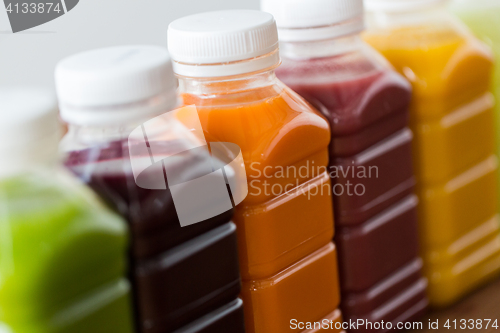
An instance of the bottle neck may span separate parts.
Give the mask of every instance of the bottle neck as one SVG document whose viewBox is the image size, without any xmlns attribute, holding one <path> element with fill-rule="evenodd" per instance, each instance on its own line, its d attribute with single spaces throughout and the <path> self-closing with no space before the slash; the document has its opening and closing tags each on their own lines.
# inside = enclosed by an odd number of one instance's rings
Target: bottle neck
<svg viewBox="0 0 500 333">
<path fill-rule="evenodd" d="M 175 87 L 145 99 L 122 104 L 111 105 L 91 106 L 77 106 L 61 101 L 60 106 L 61 118 L 66 122 L 70 124 L 80 124 L 83 126 L 98 126 L 104 124 L 109 125 L 112 127 L 118 124 L 126 124 L 157 116 L 178 106 L 180 102 L 177 97 Z"/>
<path fill-rule="evenodd" d="M 200 78 L 228 77 L 243 76 L 247 76 L 251 73 L 255 73 L 274 69 L 279 66 L 280 62 L 278 43 L 277 38 L 274 47 L 274 49 L 268 53 L 253 57 L 250 54 L 248 59 L 228 61 L 224 61 L 224 57 L 217 60 L 221 62 L 207 62 L 207 60 L 201 59 L 191 59 L 187 63 L 188 59 L 181 57 L 173 61 L 174 72 L 179 76 L 187 77 Z M 217 53 L 215 49 L 213 53 Z"/>
<path fill-rule="evenodd" d="M 68 127 L 68 131 L 61 141 L 59 145 L 61 152 L 65 153 L 89 149 L 94 149 L 97 147 L 106 147 L 111 143 L 123 143 L 127 142 L 131 133 L 136 129 L 148 121 L 148 119 L 143 119 L 144 121 L 131 122 L 127 124 L 105 125 L 91 125 L 69 124 Z M 170 132 L 169 124 L 162 123 L 162 127 L 166 133 Z"/>
<path fill-rule="evenodd" d="M 65 116 L 64 120 L 68 123 L 68 132 L 64 138 L 62 146 L 65 151 L 65 141 L 80 142 L 84 145 L 89 144 L 96 144 L 117 141 L 121 141 L 127 138 L 132 131 L 150 120 L 161 116 L 179 107 L 181 103 L 176 91 L 170 91 L 166 94 L 171 98 L 166 99 L 155 97 L 140 102 L 114 106 L 99 107 L 80 109 L 79 112 L 68 112 Z"/>
<path fill-rule="evenodd" d="M 141 124 L 139 121 L 124 125 L 110 125 L 106 126 L 90 125 L 85 125 L 69 124 L 68 128 L 68 132 L 63 140 L 63 141 L 70 137 L 72 138 L 76 138 L 83 144 L 96 144 L 122 140 L 126 139 L 132 130 Z"/>
<path fill-rule="evenodd" d="M 278 84 L 279 82 L 275 74 L 274 68 L 254 73 L 223 77 L 207 78 L 198 78 L 178 76 L 179 84 L 179 92 L 183 94 L 200 95 L 205 95 L 208 97 L 215 95 L 247 92 L 253 90 Z"/>
<path fill-rule="evenodd" d="M 400 27 L 405 26 L 416 26 L 431 23 L 448 24 L 452 16 L 447 9 L 445 1 L 432 1 L 418 6 L 408 7 L 402 7 L 398 10 L 376 9 L 378 8 L 367 10 L 366 16 L 367 25 L 371 30 L 375 27 L 388 28 L 396 26 Z"/>
<path fill-rule="evenodd" d="M 298 59 L 306 59 L 326 57 L 340 55 L 352 52 L 359 49 L 365 44 L 358 33 L 355 34 L 322 40 L 315 41 L 293 42 L 280 42 L 280 52 L 283 58 Z"/>
</svg>

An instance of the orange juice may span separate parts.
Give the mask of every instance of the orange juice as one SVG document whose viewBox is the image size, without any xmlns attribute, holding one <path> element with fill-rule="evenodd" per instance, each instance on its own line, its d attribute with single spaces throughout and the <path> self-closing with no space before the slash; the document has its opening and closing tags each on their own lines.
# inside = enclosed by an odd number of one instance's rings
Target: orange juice
<svg viewBox="0 0 500 333">
<path fill-rule="evenodd" d="M 369 12 L 369 30 L 365 37 L 367 41 L 386 56 L 393 66 L 413 83 L 414 94 L 411 108 L 410 123 L 415 135 L 414 156 L 420 202 L 419 220 L 421 250 L 424 261 L 424 270 L 429 280 L 429 293 L 431 305 L 442 306 L 452 303 L 469 291 L 477 287 L 500 271 L 500 242 L 497 200 L 497 175 L 498 163 L 496 154 L 493 111 L 494 101 L 489 85 L 493 68 L 492 53 L 452 17 L 448 16 L 442 5 L 421 1 L 413 1 L 408 7 L 402 6 L 380 5 L 383 1 L 371 0 L 367 2 Z"/>
<path fill-rule="evenodd" d="M 327 170 L 330 135 L 328 124 L 311 106 L 277 79 L 273 70 L 279 63 L 276 26 L 271 15 L 256 11 L 220 11 L 189 16 L 173 22 L 169 28 L 169 50 L 174 60 L 174 69 L 178 75 L 180 92 L 184 105 L 195 105 L 207 141 L 235 143 L 241 149 L 247 177 L 248 195 L 236 208 L 234 220 L 237 226 L 241 275 L 243 279 L 243 299 L 247 332 L 270 332 L 277 333 L 294 331 L 289 321 L 310 322 L 319 321 L 335 312 L 339 304 L 338 278 L 335 246 L 331 241 L 333 234 L 333 215 L 330 180 Z M 205 40 L 204 48 L 193 41 Z"/>
<path fill-rule="evenodd" d="M 241 272 L 245 280 L 272 276 L 322 246 L 327 244 L 333 235 L 333 221 L 331 204 L 330 181 L 326 171 L 318 174 L 318 169 L 325 168 L 328 162 L 329 129 L 326 121 L 317 115 L 313 109 L 289 89 L 277 81 L 272 73 L 258 74 L 276 85 L 240 91 L 237 85 L 231 83 L 231 93 L 217 93 L 216 99 L 187 93 L 182 94 L 184 104 L 196 105 L 203 129 L 208 140 L 218 142 L 232 142 L 238 144 L 242 151 L 249 187 L 248 197 L 236 208 L 235 222 L 238 228 Z M 229 86 L 225 83 L 222 88 Z"/>
</svg>

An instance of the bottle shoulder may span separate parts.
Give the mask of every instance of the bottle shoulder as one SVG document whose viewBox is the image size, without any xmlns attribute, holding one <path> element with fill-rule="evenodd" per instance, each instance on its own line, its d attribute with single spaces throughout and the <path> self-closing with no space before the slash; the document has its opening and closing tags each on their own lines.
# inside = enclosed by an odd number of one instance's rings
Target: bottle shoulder
<svg viewBox="0 0 500 333">
<path fill-rule="evenodd" d="M 245 128 L 241 128 L 244 132 L 277 130 L 286 125 L 287 129 L 297 126 L 307 126 L 316 125 L 320 131 L 324 129 L 323 119 L 318 113 L 316 109 L 281 81 L 276 80 L 275 84 L 245 91 L 239 91 L 207 96 L 188 94 L 182 94 L 184 105 L 195 105 L 205 131 L 209 128 L 214 129 L 218 128 L 232 130 L 230 125 L 246 124 Z M 300 122 L 295 122 L 296 118 L 300 118 Z"/>
<path fill-rule="evenodd" d="M 391 65 L 381 55 L 366 43 L 361 43 L 357 48 L 345 53 L 328 56 L 305 58 L 298 58 L 282 56 L 282 64 L 276 71 L 278 77 L 286 83 L 290 82 L 294 84 L 300 82 L 306 84 L 315 84 L 352 81 L 358 80 L 363 81 L 370 77 L 374 77 L 384 72 L 391 70 Z"/>
<path fill-rule="evenodd" d="M 234 143 L 240 147 L 248 170 L 252 163 L 257 162 L 262 168 L 268 165 L 291 165 L 319 151 L 326 151 L 330 140 L 330 134 L 328 122 L 319 112 L 301 97 L 280 81 L 276 81 L 274 85 L 243 93 L 231 93 L 211 99 L 204 99 L 199 96 L 183 94 L 184 103 L 196 105 L 202 126 L 208 140 Z"/>
<path fill-rule="evenodd" d="M 415 96 L 438 96 L 458 94 L 478 85 L 484 86 L 484 92 L 488 89 L 488 80 L 484 80 L 492 75 L 493 67 L 493 55 L 490 49 L 476 38 L 467 30 L 450 24 L 441 26 L 409 27 L 384 32 L 378 31 L 368 32 L 365 36 L 366 40 L 386 57 L 398 71 L 406 77 L 413 85 Z"/>
<path fill-rule="evenodd" d="M 368 49 L 367 52 L 355 56 L 347 55 L 342 56 L 347 59 L 330 58 L 309 60 L 304 60 L 298 65 L 305 68 L 303 72 L 287 67 L 277 73 L 281 79 L 316 107 L 330 120 L 330 124 L 333 135 L 344 135 L 354 133 L 387 116 L 407 111 L 411 96 L 411 86 L 408 81 L 395 71 L 378 53 Z M 332 68 L 329 73 L 328 67 Z"/>
</svg>

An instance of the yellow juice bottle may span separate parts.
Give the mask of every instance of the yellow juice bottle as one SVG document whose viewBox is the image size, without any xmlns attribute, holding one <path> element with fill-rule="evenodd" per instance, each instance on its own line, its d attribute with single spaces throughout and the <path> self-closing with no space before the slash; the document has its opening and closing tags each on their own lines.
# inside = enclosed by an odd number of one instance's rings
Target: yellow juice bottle
<svg viewBox="0 0 500 333">
<path fill-rule="evenodd" d="M 414 93 L 411 107 L 410 124 L 415 134 L 414 147 L 414 161 L 417 179 L 417 191 L 420 198 L 419 217 L 420 240 L 425 273 L 429 280 L 429 296 L 431 304 L 435 306 L 449 305 L 500 272 L 500 242 L 497 200 L 497 173 L 498 163 L 496 154 L 494 120 L 494 98 L 490 92 L 490 79 L 493 72 L 493 58 L 489 49 L 473 37 L 471 33 L 453 17 L 446 12 L 445 1 L 405 0 L 366 0 L 369 29 L 364 38 L 388 59 L 396 69 L 412 82 Z"/>
</svg>

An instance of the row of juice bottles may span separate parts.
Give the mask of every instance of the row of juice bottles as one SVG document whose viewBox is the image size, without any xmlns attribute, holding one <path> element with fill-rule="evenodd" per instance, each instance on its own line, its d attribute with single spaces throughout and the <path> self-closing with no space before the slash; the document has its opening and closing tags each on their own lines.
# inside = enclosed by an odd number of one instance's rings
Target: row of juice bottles
<svg viewBox="0 0 500 333">
<path fill-rule="evenodd" d="M 262 11 L 234 10 L 197 14 L 176 20 L 169 27 L 168 52 L 162 48 L 150 46 L 122 46 L 86 52 L 60 61 L 55 72 L 60 114 L 70 128 L 59 146 L 64 153 L 64 167 L 58 166 L 59 129 L 53 100 L 41 91 L 12 89 L 0 92 L 2 151 L 5 158 L 0 164 L 0 331 L 12 333 L 100 332 L 189 333 L 278 333 L 300 330 L 298 323 L 329 321 L 331 331 L 342 332 L 342 319 L 397 323 L 419 319 L 429 305 L 446 306 L 500 273 L 500 246 L 494 100 L 489 86 L 494 64 L 491 51 L 447 11 L 445 2 L 438 0 L 365 0 L 369 30 L 364 34 L 363 0 L 262 0 Z M 208 204 L 187 208 L 196 212 L 212 210 L 211 219 L 181 227 L 179 197 L 197 202 L 187 184 L 209 179 L 214 188 L 199 187 L 199 198 L 216 197 L 217 174 L 233 197 L 232 204 L 221 213 Z M 241 203 L 235 202 L 237 169 L 214 167 L 216 142 L 234 143 L 240 147 L 249 193 Z M 499 46 L 496 30 L 482 20 L 481 8 L 497 23 L 491 9 L 465 1 L 458 6 L 485 39 Z M 193 104 L 197 112 L 194 118 L 182 115 Z M 167 112 L 184 105 L 176 114 Z M 76 177 L 93 189 L 81 186 Z M 139 131 L 136 141 L 129 134 Z M 310 333 L 323 329 L 301 329 Z"/>
</svg>

